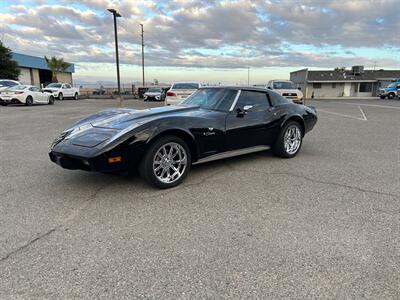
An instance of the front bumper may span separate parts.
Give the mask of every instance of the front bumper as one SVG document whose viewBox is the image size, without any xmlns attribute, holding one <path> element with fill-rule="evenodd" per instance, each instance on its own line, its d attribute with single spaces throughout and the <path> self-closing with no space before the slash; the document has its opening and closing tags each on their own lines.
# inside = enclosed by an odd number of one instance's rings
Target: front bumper
<svg viewBox="0 0 400 300">
<path fill-rule="evenodd" d="M 109 153 L 108 155 L 104 154 L 97 157 L 92 158 L 88 158 L 72 155 L 51 151 L 49 154 L 50 160 L 65 169 L 76 170 L 80 170 L 102 172 L 111 172 L 120 171 L 128 168 L 127 161 L 128 157 L 122 153 Z M 121 157 L 120 162 L 109 163 L 108 159 L 114 157 Z"/>
</svg>

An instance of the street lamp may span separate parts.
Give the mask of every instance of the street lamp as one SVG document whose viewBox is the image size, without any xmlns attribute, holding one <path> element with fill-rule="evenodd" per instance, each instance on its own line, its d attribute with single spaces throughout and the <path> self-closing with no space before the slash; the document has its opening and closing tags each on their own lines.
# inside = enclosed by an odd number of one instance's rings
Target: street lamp
<svg viewBox="0 0 400 300">
<path fill-rule="evenodd" d="M 107 9 L 109 12 L 113 14 L 114 27 L 115 43 L 116 60 L 117 74 L 118 96 L 119 95 L 121 101 L 121 97 L 120 80 L 119 61 L 118 42 L 117 27 L 117 23 L 116 18 L 121 17 L 121 15 L 114 9 Z M 120 103 L 120 104 L 121 105 L 123 103 Z"/>
</svg>

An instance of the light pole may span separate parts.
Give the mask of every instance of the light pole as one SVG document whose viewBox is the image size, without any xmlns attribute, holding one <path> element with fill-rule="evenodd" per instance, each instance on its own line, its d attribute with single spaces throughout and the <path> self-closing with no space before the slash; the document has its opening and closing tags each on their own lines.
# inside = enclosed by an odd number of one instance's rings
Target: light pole
<svg viewBox="0 0 400 300">
<path fill-rule="evenodd" d="M 109 12 L 113 14 L 114 28 L 115 42 L 116 62 L 117 74 L 117 78 L 118 94 L 120 102 L 120 106 L 122 106 L 121 96 L 120 79 L 119 61 L 118 42 L 117 27 L 117 23 L 116 19 L 122 16 L 114 9 L 107 9 Z"/>
<path fill-rule="evenodd" d="M 145 86 L 145 81 L 144 64 L 144 35 L 143 24 L 140 24 L 141 28 L 141 38 L 142 54 L 142 84 L 144 88 Z"/>
</svg>

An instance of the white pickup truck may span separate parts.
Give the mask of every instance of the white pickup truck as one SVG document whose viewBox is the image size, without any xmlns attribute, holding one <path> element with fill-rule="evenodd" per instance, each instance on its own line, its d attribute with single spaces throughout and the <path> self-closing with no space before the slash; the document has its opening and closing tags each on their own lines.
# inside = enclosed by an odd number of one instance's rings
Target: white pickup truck
<svg viewBox="0 0 400 300">
<path fill-rule="evenodd" d="M 78 88 L 75 88 L 68 83 L 52 83 L 43 88 L 43 92 L 47 92 L 52 94 L 54 98 L 56 98 L 60 100 L 62 100 L 66 98 L 72 98 L 76 100 L 78 100 L 78 98 L 80 93 Z"/>
</svg>

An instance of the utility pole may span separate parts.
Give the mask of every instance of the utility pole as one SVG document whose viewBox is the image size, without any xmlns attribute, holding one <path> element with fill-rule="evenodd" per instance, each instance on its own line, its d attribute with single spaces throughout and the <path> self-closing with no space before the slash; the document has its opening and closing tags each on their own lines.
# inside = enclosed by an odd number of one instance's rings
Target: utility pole
<svg viewBox="0 0 400 300">
<path fill-rule="evenodd" d="M 248 72 L 247 76 L 248 74 L 247 79 L 247 84 L 249 87 L 250 83 L 249 85 L 250 79 L 250 68 L 248 65 L 247 70 L 248 68 Z"/>
<path fill-rule="evenodd" d="M 120 78 L 119 59 L 118 42 L 117 27 L 117 23 L 116 19 L 122 16 L 114 9 L 108 9 L 109 12 L 113 14 L 114 27 L 115 43 L 116 60 L 117 76 L 118 98 L 119 96 L 119 106 L 122 107 L 121 89 L 120 86 Z"/>
<path fill-rule="evenodd" d="M 140 24 L 141 28 L 141 37 L 142 53 L 142 84 L 144 88 L 145 86 L 145 80 L 144 63 L 144 35 L 143 24 Z"/>
</svg>

